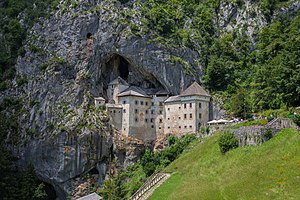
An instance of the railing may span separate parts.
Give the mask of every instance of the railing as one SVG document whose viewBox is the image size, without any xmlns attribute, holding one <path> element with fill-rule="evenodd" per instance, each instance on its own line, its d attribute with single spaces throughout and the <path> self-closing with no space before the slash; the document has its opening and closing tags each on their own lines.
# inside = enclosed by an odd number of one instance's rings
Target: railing
<svg viewBox="0 0 300 200">
<path fill-rule="evenodd" d="M 138 200 L 148 191 L 155 185 L 163 179 L 166 175 L 167 174 L 161 173 L 155 172 L 155 173 L 151 175 L 146 183 L 143 183 L 145 184 L 128 199 L 132 200 Z"/>
<path fill-rule="evenodd" d="M 266 123 L 266 127 L 270 127 L 271 126 L 276 122 L 278 121 L 278 118 L 275 118 L 272 120 L 267 124 Z"/>
</svg>

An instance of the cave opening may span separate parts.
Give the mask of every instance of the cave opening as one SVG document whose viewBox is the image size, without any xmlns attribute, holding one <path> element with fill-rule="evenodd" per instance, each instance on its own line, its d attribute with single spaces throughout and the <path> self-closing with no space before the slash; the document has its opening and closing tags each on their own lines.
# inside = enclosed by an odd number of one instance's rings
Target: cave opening
<svg viewBox="0 0 300 200">
<path fill-rule="evenodd" d="M 128 79 L 129 71 L 128 66 L 129 68 L 129 64 L 127 60 L 120 56 L 120 62 L 118 68 L 119 74 L 121 78 L 127 81 Z"/>
<path fill-rule="evenodd" d="M 99 173 L 99 172 L 96 168 L 95 166 L 94 168 L 93 168 L 88 172 L 90 179 L 91 186 L 94 187 L 98 185 Z"/>
<path fill-rule="evenodd" d="M 47 195 L 48 196 L 44 199 L 47 200 L 56 200 L 57 198 L 58 197 L 54 188 L 52 185 L 46 182 L 43 182 L 44 186 L 45 184 L 44 190 Z"/>
<path fill-rule="evenodd" d="M 91 38 L 92 34 L 91 33 L 87 33 L 86 38 L 89 39 Z"/>
<path fill-rule="evenodd" d="M 128 59 L 118 54 L 111 54 L 106 57 L 102 67 L 101 68 L 101 77 L 100 77 L 105 97 L 107 100 L 111 94 L 110 92 L 108 95 L 108 85 L 113 81 L 119 77 L 123 79 L 131 86 L 136 86 L 143 89 L 148 93 L 151 94 L 156 92 L 165 90 L 164 86 L 157 79 L 154 75 L 148 72 L 146 68 L 137 66 Z"/>
</svg>

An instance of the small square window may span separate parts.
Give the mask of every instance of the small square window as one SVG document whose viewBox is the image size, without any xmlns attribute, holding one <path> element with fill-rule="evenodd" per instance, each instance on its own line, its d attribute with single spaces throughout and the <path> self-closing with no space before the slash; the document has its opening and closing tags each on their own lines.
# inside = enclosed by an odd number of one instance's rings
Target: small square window
<svg viewBox="0 0 300 200">
<path fill-rule="evenodd" d="M 202 114 L 200 112 L 199 114 L 199 119 L 203 118 L 202 117 Z"/>
<path fill-rule="evenodd" d="M 184 119 L 188 118 L 187 117 L 186 113 L 185 115 L 184 113 Z"/>
<path fill-rule="evenodd" d="M 135 109 L 135 113 L 138 113 L 138 109 Z"/>
<path fill-rule="evenodd" d="M 161 127 L 158 128 L 161 129 Z"/>
<path fill-rule="evenodd" d="M 178 117 L 178 119 L 181 119 L 181 117 Z"/>
<path fill-rule="evenodd" d="M 199 108 L 203 107 L 202 106 L 200 102 L 199 104 Z"/>
<path fill-rule="evenodd" d="M 154 125 L 152 125 L 151 128 L 154 128 Z"/>
<path fill-rule="evenodd" d="M 181 107 L 178 108 L 181 109 Z"/>
<path fill-rule="evenodd" d="M 162 110 L 161 111 L 160 109 L 159 114 L 162 114 Z"/>
<path fill-rule="evenodd" d="M 151 105 L 154 106 L 154 102 L 152 102 Z"/>
<path fill-rule="evenodd" d="M 187 126 L 184 126 L 184 128 L 187 128 Z"/>
<path fill-rule="evenodd" d="M 167 128 L 170 129 L 170 127 Z"/>
<path fill-rule="evenodd" d="M 142 101 L 140 101 L 140 105 L 144 105 L 144 102 Z"/>
<path fill-rule="evenodd" d="M 163 103 L 161 102 L 159 102 L 159 106 L 163 106 Z"/>
<path fill-rule="evenodd" d="M 150 122 L 151 121 L 152 124 L 154 122 L 154 118 L 151 118 Z"/>
<path fill-rule="evenodd" d="M 179 129 L 181 129 L 181 126 L 179 126 Z"/>
<path fill-rule="evenodd" d="M 123 101 L 123 104 L 126 104 L 126 101 Z"/>
<path fill-rule="evenodd" d="M 159 119 L 159 123 L 162 123 L 162 119 Z"/>
<path fill-rule="evenodd" d="M 124 131 L 126 131 L 126 128 L 124 128 Z"/>
<path fill-rule="evenodd" d="M 138 122 L 138 118 L 135 118 L 135 121 Z"/>
<path fill-rule="evenodd" d="M 189 127 L 192 128 L 191 124 Z"/>
<path fill-rule="evenodd" d="M 192 119 L 192 114 L 190 114 L 190 119 Z"/>
<path fill-rule="evenodd" d="M 113 113 L 116 113 L 116 110 L 113 110 Z"/>
<path fill-rule="evenodd" d="M 184 108 L 186 109 L 186 104 L 184 104 Z"/>
<path fill-rule="evenodd" d="M 148 121 L 147 117 L 145 120 L 146 124 Z"/>
<path fill-rule="evenodd" d="M 192 108 L 192 103 L 188 104 L 190 105 L 190 108 Z"/>
<path fill-rule="evenodd" d="M 135 101 L 135 105 L 138 105 L 138 101 Z"/>
<path fill-rule="evenodd" d="M 126 109 L 123 109 L 123 113 L 126 113 Z"/>
<path fill-rule="evenodd" d="M 170 108 L 167 109 L 170 110 Z"/>
<path fill-rule="evenodd" d="M 148 102 L 145 102 L 145 105 L 148 106 Z"/>
<path fill-rule="evenodd" d="M 151 110 L 151 114 L 154 114 L 154 110 Z"/>
<path fill-rule="evenodd" d="M 146 110 L 145 113 L 148 114 L 148 110 Z"/>
<path fill-rule="evenodd" d="M 170 120 L 170 118 L 167 119 Z"/>
</svg>

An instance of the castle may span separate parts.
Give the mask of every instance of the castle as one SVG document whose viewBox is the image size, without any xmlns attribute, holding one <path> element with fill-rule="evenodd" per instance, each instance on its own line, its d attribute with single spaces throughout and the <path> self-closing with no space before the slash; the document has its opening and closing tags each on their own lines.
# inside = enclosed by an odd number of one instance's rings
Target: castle
<svg viewBox="0 0 300 200">
<path fill-rule="evenodd" d="M 153 91 L 140 88 L 136 86 L 132 86 L 120 77 L 117 78 L 109 83 L 107 91 L 108 102 L 105 104 L 105 99 L 101 97 L 95 98 L 95 103 L 96 107 L 102 106 L 106 106 L 108 114 L 110 115 L 111 121 L 115 128 L 124 135 L 133 137 L 147 141 L 154 141 L 158 135 L 171 134 L 179 136 L 189 133 L 194 133 L 199 131 L 201 126 L 205 124 L 209 121 L 209 111 L 211 96 L 196 82 L 193 83 L 179 95 L 175 96 L 169 96 L 168 92 L 164 91 Z"/>
</svg>

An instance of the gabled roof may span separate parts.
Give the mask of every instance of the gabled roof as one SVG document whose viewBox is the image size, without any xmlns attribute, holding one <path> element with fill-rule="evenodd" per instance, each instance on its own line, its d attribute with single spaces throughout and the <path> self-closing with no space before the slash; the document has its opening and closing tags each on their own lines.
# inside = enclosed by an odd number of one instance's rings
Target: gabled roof
<svg viewBox="0 0 300 200">
<path fill-rule="evenodd" d="M 118 85 L 119 84 L 129 86 L 129 84 L 123 79 L 119 76 L 118 77 L 109 83 L 107 84 L 110 85 Z"/>
<path fill-rule="evenodd" d="M 165 100 L 165 103 L 172 102 L 176 102 L 181 101 L 180 97 L 178 95 L 176 96 L 172 96 Z"/>
<path fill-rule="evenodd" d="M 203 87 L 200 86 L 197 82 L 193 82 L 189 87 L 180 94 L 180 96 L 195 96 L 193 95 L 205 96 L 210 97 L 210 95 L 205 91 Z"/>
<path fill-rule="evenodd" d="M 140 88 L 133 86 L 132 86 L 128 88 L 118 95 L 118 97 L 127 96 L 135 96 L 149 98 L 152 98 L 150 97 Z"/>
<path fill-rule="evenodd" d="M 95 97 L 94 99 L 97 100 L 104 101 L 106 100 L 102 97 Z"/>
</svg>

